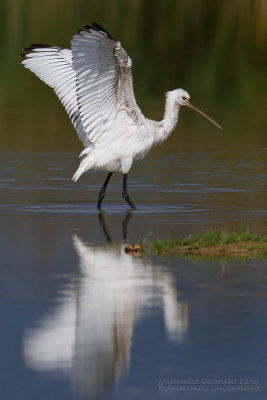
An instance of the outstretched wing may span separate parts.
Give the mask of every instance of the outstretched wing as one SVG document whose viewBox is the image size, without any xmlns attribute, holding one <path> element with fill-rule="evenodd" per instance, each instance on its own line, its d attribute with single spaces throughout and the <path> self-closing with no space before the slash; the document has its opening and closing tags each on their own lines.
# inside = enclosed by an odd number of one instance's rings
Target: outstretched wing
<svg viewBox="0 0 267 400">
<path fill-rule="evenodd" d="M 85 131 L 90 141 L 94 143 L 105 140 L 107 142 L 114 139 L 112 132 L 115 134 L 116 126 L 121 128 L 123 125 L 124 130 L 120 129 L 121 134 L 127 133 L 124 128 L 141 124 L 142 120 L 142 114 L 136 102 L 133 90 L 131 67 L 131 60 L 123 48 L 121 47 L 120 42 L 116 42 L 102 27 L 94 23 L 92 27 L 88 26 L 73 37 L 71 44 L 73 66 L 76 76 L 76 88 L 81 120 Z"/>
<path fill-rule="evenodd" d="M 28 53 L 22 55 L 22 64 L 33 72 L 48 85 L 53 88 L 66 110 L 80 138 L 86 147 L 93 143 L 101 142 L 105 144 L 117 139 L 131 129 L 135 131 L 138 125 L 142 124 L 143 118 L 142 114 L 136 102 L 133 90 L 131 67 L 131 60 L 123 48 L 100 26 L 94 23 L 92 27 L 88 26 L 73 37 L 71 44 L 71 50 L 47 45 L 34 44 L 24 50 Z"/>
<path fill-rule="evenodd" d="M 79 137 L 86 147 L 90 144 L 90 142 L 81 122 L 80 113 L 78 105 L 76 87 L 76 76 L 72 64 L 72 57 L 71 50 L 40 44 L 33 44 L 23 50 L 29 52 L 22 55 L 23 60 L 20 63 L 37 75 L 40 79 L 53 88 L 56 94 L 64 106 L 74 126 L 78 133 Z"/>
</svg>

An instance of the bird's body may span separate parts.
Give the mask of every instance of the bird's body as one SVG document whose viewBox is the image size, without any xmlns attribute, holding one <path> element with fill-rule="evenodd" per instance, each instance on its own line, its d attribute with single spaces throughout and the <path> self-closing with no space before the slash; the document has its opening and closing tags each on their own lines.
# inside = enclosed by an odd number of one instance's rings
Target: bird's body
<svg viewBox="0 0 267 400">
<path fill-rule="evenodd" d="M 34 44 L 24 49 L 27 53 L 22 55 L 23 59 L 21 63 L 33 72 L 48 85 L 53 88 L 66 110 L 85 148 L 80 155 L 82 159 L 79 167 L 72 179 L 76 182 L 82 174 L 91 169 L 107 170 L 109 174 L 99 194 L 98 207 L 100 209 L 108 182 L 113 172 L 120 172 L 124 174 L 123 187 L 123 196 L 131 207 L 135 208 L 127 193 L 127 175 L 134 161 L 142 159 L 153 146 L 165 140 L 174 129 L 178 121 L 180 105 L 186 105 L 197 110 L 189 101 L 189 94 L 182 89 L 176 89 L 167 93 L 164 118 L 159 122 L 145 118 L 136 102 L 133 89 L 131 68 L 132 64 L 131 60 L 119 42 L 115 41 L 102 27 L 94 23 L 92 27 L 87 26 L 72 38 L 71 49 L 64 49 L 54 46 Z"/>
<path fill-rule="evenodd" d="M 75 181 L 85 172 L 90 169 L 99 169 L 111 172 L 120 172 L 126 175 L 131 168 L 133 161 L 137 161 L 143 159 L 144 157 L 154 145 L 158 144 L 165 140 L 177 125 L 179 108 L 172 104 L 173 113 L 167 112 L 165 117 L 162 121 L 158 122 L 144 117 L 140 110 L 139 122 L 135 123 L 125 124 L 124 129 L 126 134 L 121 133 L 122 138 L 119 141 L 117 138 L 121 132 L 117 127 L 116 123 L 114 128 L 112 125 L 94 146 L 89 145 L 80 155 L 83 158 L 78 169 L 73 178 Z M 168 98 L 167 104 L 175 101 L 174 93 L 170 92 L 166 94 Z M 123 126 L 123 119 L 119 114 L 117 120 L 118 126 Z"/>
</svg>

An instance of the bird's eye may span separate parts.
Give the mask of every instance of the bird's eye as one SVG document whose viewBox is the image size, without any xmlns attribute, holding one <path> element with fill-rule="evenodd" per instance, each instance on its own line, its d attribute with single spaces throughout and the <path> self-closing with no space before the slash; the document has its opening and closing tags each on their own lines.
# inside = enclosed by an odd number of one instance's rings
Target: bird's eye
<svg viewBox="0 0 267 400">
<path fill-rule="evenodd" d="M 181 98 L 184 100 L 186 100 L 186 97 L 184 96 Z"/>
</svg>

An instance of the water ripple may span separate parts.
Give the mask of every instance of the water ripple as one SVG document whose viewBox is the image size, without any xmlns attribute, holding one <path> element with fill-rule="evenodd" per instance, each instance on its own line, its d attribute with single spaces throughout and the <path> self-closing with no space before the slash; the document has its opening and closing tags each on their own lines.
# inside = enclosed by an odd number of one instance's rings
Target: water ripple
<svg viewBox="0 0 267 400">
<path fill-rule="evenodd" d="M 4 204 L 0 205 L 0 214 L 11 215 L 9 214 L 22 215 L 82 215 L 91 215 L 98 214 L 98 210 L 96 207 L 95 203 L 70 203 L 66 204 L 62 203 L 52 204 L 46 203 L 48 204 Z M 208 210 L 203 207 L 194 207 L 190 205 L 176 204 L 139 204 L 137 210 L 131 211 L 137 214 L 145 214 L 156 215 L 158 214 L 165 215 L 181 213 L 197 213 Z M 103 210 L 106 214 L 120 214 L 127 210 L 127 206 L 120 204 L 111 204 L 105 206 Z"/>
</svg>

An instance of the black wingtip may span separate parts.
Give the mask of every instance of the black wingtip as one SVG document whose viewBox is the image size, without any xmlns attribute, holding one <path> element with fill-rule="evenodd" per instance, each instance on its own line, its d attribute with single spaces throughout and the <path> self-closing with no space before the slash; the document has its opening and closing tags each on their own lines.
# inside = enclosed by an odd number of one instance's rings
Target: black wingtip
<svg viewBox="0 0 267 400">
<path fill-rule="evenodd" d="M 30 44 L 29 46 L 22 49 L 25 53 L 22 53 L 19 57 L 23 59 L 23 60 L 19 62 L 21 64 L 25 58 L 26 58 L 28 54 L 32 52 L 36 49 L 41 48 L 49 48 L 53 47 L 53 46 L 46 44 L 41 44 L 33 43 L 35 44 Z"/>
<path fill-rule="evenodd" d="M 93 22 L 92 26 L 95 30 L 106 33 L 106 35 L 110 38 L 108 39 L 115 40 L 102 26 L 97 23 Z"/>
<path fill-rule="evenodd" d="M 36 49 L 37 48 L 49 48 L 53 47 L 53 46 L 46 44 L 41 44 L 33 43 L 35 44 L 30 44 L 28 47 L 21 49 L 26 52 L 30 52 Z"/>
<path fill-rule="evenodd" d="M 47 48 L 54 47 L 48 44 L 43 44 L 33 43 L 35 44 L 30 44 L 30 47 L 33 48 Z"/>
<path fill-rule="evenodd" d="M 28 52 L 33 50 L 35 48 L 30 45 L 29 47 L 23 48 L 23 51 Z"/>
<path fill-rule="evenodd" d="M 115 40 L 110 33 L 106 31 L 102 26 L 97 23 L 93 22 L 92 25 L 85 25 L 83 29 L 79 30 L 78 29 L 78 34 L 83 33 L 81 32 L 93 30 L 100 32 L 104 32 L 108 37 L 110 39 L 115 41 Z M 73 37 L 75 36 L 74 34 Z"/>
</svg>

